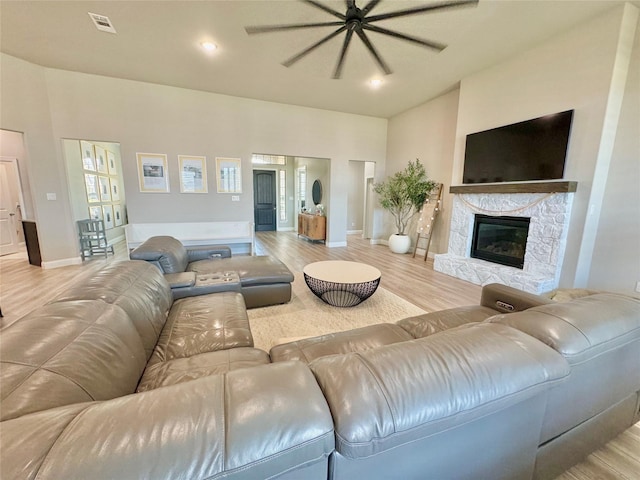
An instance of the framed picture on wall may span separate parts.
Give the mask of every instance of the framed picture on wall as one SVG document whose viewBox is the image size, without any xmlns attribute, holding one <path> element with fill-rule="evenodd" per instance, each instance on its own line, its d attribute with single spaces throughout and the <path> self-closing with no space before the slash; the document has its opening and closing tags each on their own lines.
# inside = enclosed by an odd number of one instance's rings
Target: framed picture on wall
<svg viewBox="0 0 640 480">
<path fill-rule="evenodd" d="M 108 170 L 109 175 L 117 175 L 117 171 L 116 160 L 115 154 L 112 152 L 107 150 L 106 153 L 107 160 Z"/>
<path fill-rule="evenodd" d="M 110 187 L 112 201 L 119 201 L 120 199 L 120 188 L 119 183 L 117 178 L 111 178 L 109 179 L 110 183 Z"/>
<path fill-rule="evenodd" d="M 216 167 L 217 189 L 218 193 L 242 193 L 241 163 L 241 159 L 237 158 L 226 158 L 216 157 Z"/>
<path fill-rule="evenodd" d="M 111 187 L 110 182 L 108 177 L 98 176 L 99 184 L 100 198 L 102 202 L 111 202 Z"/>
<path fill-rule="evenodd" d="M 90 207 L 89 208 L 89 218 L 93 220 L 103 220 L 103 211 L 101 206 L 92 206 Z"/>
<path fill-rule="evenodd" d="M 104 205 L 102 206 L 103 212 L 103 217 L 105 228 L 106 229 L 110 229 L 114 228 L 114 217 L 113 206 L 111 205 Z"/>
<path fill-rule="evenodd" d="M 98 172 L 106 174 L 108 173 L 108 169 L 106 155 L 106 151 L 102 146 L 95 145 L 95 152 L 97 168 Z"/>
<path fill-rule="evenodd" d="M 114 205 L 113 204 L 114 218 L 114 223 L 115 227 L 123 225 L 124 222 L 123 215 L 122 205 L 118 204 Z"/>
<path fill-rule="evenodd" d="M 98 179 L 97 175 L 91 174 L 85 174 L 85 185 L 88 203 L 93 203 L 100 202 Z"/>
<path fill-rule="evenodd" d="M 163 154 L 141 153 L 136 154 L 137 159 L 140 191 L 148 193 L 169 193 L 169 188 L 167 155 Z"/>
<path fill-rule="evenodd" d="M 206 157 L 202 156 L 196 156 L 178 155 L 180 174 L 180 189 L 181 193 L 208 193 L 206 167 Z"/>
<path fill-rule="evenodd" d="M 83 167 L 86 170 L 92 171 L 96 171 L 96 167 L 94 147 L 90 142 L 80 140 L 80 145 Z"/>
</svg>

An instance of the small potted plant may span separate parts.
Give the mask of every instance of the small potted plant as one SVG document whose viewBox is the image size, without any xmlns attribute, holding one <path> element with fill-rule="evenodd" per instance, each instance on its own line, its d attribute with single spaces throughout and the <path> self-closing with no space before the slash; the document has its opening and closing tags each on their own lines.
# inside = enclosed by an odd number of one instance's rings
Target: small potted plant
<svg viewBox="0 0 640 480">
<path fill-rule="evenodd" d="M 389 236 L 389 247 L 393 253 L 408 253 L 412 241 L 406 233 L 407 226 L 412 218 L 420 209 L 428 196 L 437 184 L 429 179 L 423 166 L 417 158 L 414 162 L 410 161 L 404 170 L 396 173 L 381 183 L 374 185 L 374 190 L 379 196 L 379 201 L 382 207 L 390 212 L 395 219 L 396 233 Z"/>
</svg>

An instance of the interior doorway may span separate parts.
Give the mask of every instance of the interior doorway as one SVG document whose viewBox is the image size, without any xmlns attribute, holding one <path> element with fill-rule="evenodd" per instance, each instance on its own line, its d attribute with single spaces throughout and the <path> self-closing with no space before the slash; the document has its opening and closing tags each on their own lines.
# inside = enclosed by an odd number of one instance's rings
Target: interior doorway
<svg viewBox="0 0 640 480">
<path fill-rule="evenodd" d="M 272 170 L 253 170 L 254 206 L 254 215 L 255 231 L 275 231 L 277 219 L 277 201 L 276 178 L 276 172 Z"/>
<path fill-rule="evenodd" d="M 19 252 L 24 245 L 24 234 L 22 228 L 22 223 L 24 207 L 23 197 L 20 180 L 17 158 L 0 157 L 0 255 L 7 255 Z"/>
<path fill-rule="evenodd" d="M 375 168 L 375 162 L 350 160 L 349 163 L 349 184 L 351 187 L 348 192 L 347 207 L 347 234 L 359 234 L 364 238 L 372 238 L 373 222 L 373 197 L 372 193 Z"/>
</svg>

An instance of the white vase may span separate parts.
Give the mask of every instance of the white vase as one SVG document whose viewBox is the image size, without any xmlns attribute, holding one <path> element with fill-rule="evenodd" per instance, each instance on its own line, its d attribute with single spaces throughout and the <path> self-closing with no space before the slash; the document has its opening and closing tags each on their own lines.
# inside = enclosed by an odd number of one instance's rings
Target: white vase
<svg viewBox="0 0 640 480">
<path fill-rule="evenodd" d="M 411 243 L 411 239 L 408 235 L 404 235 L 392 234 L 389 238 L 388 242 L 390 250 L 394 253 L 404 254 L 408 252 L 410 248 Z"/>
</svg>

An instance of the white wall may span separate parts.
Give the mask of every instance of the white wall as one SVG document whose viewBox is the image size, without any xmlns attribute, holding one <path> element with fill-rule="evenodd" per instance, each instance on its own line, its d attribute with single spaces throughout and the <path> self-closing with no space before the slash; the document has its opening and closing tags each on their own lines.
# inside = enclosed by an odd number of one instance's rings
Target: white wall
<svg viewBox="0 0 640 480">
<path fill-rule="evenodd" d="M 443 199 L 441 213 L 435 223 L 430 248 L 431 253 L 443 253 L 447 250 L 452 198 L 448 193 L 451 180 L 458 105 L 459 89 L 453 91 L 389 119 L 386 169 L 387 176 L 404 169 L 409 161 L 419 158 L 431 180 L 444 184 Z M 395 233 L 391 216 L 386 214 L 386 236 Z M 414 237 L 416 232 L 411 231 Z"/>
<path fill-rule="evenodd" d="M 588 285 L 594 289 L 634 293 L 636 282 L 640 281 L 640 93 L 640 27 L 636 35 L 621 113 L 614 146 L 611 164 L 608 175 Z"/>
<path fill-rule="evenodd" d="M 24 133 L 25 157 L 20 159 L 25 164 L 20 166 L 28 172 L 28 190 L 24 188 L 25 203 L 32 206 L 27 212 L 29 219 L 36 221 L 42 258 L 44 267 L 55 266 L 55 261 L 76 256 L 76 237 L 72 223 L 67 191 L 64 164 L 60 150 L 62 144 L 54 139 L 45 69 L 40 67 L 4 54 L 0 54 L 0 128 Z M 56 194 L 56 200 L 47 200 L 47 193 Z"/>
<path fill-rule="evenodd" d="M 363 159 L 385 164 L 387 120 L 383 119 L 259 101 L 151 84 L 45 68 L 2 54 L 2 98 L 0 128 L 24 132 L 32 175 L 31 181 L 44 260 L 51 261 L 75 257 L 75 231 L 67 191 L 61 138 L 88 138 L 120 143 L 129 222 L 233 220 L 253 220 L 252 179 L 250 157 L 252 152 L 277 152 L 282 155 L 329 158 L 331 166 L 325 202 L 337 206 L 328 218 L 329 243 L 339 244 L 346 240 L 346 207 L 348 186 L 344 174 L 351 159 Z M 166 194 L 139 193 L 135 152 L 168 154 L 171 193 Z M 177 154 L 203 155 L 207 157 L 209 193 L 205 195 L 179 194 Z M 231 202 L 231 195 L 215 193 L 215 156 L 242 158 L 243 190 L 240 202 Z M 56 192 L 58 201 L 46 202 L 45 192 Z"/>
</svg>

